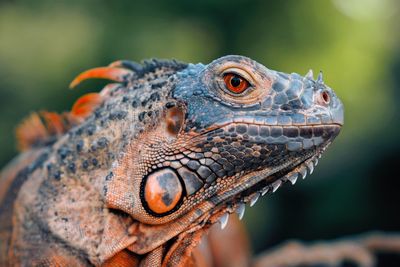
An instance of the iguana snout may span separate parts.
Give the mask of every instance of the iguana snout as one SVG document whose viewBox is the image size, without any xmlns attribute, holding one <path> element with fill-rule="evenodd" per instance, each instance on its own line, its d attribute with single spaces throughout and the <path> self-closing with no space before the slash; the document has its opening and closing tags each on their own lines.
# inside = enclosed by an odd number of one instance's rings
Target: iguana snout
<svg viewBox="0 0 400 267">
<path fill-rule="evenodd" d="M 216 206 L 231 203 L 235 204 L 252 201 L 268 191 L 274 191 L 285 181 L 295 182 L 298 176 L 305 176 L 307 169 L 311 173 L 319 156 L 338 134 L 343 123 L 343 105 L 332 90 L 322 81 L 322 73 L 315 81 L 311 72 L 304 77 L 297 74 L 287 74 L 271 70 L 252 60 L 241 56 L 226 56 L 207 65 L 199 64 L 190 64 L 175 75 L 176 83 L 170 93 L 171 97 L 182 106 L 182 119 L 176 137 L 166 149 L 170 151 L 161 156 L 161 163 L 145 174 L 140 186 L 141 201 L 149 217 L 148 223 L 166 223 L 196 208 L 197 204 L 208 201 Z"/>
</svg>

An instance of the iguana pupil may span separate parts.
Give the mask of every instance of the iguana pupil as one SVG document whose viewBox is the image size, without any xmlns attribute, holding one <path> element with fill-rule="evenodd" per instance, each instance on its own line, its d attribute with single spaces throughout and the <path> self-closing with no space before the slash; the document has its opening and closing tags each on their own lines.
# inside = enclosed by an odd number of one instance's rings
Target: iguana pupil
<svg viewBox="0 0 400 267">
<path fill-rule="evenodd" d="M 232 86 L 237 87 L 240 85 L 241 81 L 241 79 L 239 77 L 235 76 L 233 78 L 232 76 L 231 82 Z"/>
<path fill-rule="evenodd" d="M 245 79 L 237 74 L 233 73 L 228 73 L 224 75 L 224 80 L 227 88 L 232 92 L 236 94 L 239 94 L 245 91 L 249 86 L 249 82 Z"/>
</svg>

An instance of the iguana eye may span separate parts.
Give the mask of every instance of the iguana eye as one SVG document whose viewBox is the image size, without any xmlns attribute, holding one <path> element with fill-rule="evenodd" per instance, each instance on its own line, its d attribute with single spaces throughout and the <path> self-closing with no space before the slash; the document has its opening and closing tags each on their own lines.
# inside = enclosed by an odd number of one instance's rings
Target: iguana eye
<svg viewBox="0 0 400 267">
<path fill-rule="evenodd" d="M 227 88 L 227 89 L 233 93 L 238 94 L 240 94 L 246 90 L 250 85 L 248 81 L 239 75 L 234 73 L 228 73 L 224 75 L 224 81 Z"/>
<path fill-rule="evenodd" d="M 179 207 L 182 197 L 183 193 L 183 189 L 180 181 L 177 175 L 173 170 L 169 169 L 162 169 L 154 172 L 147 176 L 143 189 L 143 196 L 146 208 L 148 208 L 150 212 L 160 215 L 170 212 Z"/>
</svg>

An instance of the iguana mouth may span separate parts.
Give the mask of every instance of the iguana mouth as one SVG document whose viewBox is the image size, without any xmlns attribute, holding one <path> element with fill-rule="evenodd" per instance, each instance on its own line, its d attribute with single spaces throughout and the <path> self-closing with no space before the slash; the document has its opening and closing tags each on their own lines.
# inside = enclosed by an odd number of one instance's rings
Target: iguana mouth
<svg viewBox="0 0 400 267">
<path fill-rule="evenodd" d="M 241 177 L 237 185 L 233 186 L 233 189 L 226 191 L 219 196 L 214 197 L 212 200 L 218 207 L 222 207 L 231 206 L 235 208 L 240 220 L 243 218 L 246 204 L 250 204 L 250 207 L 254 206 L 260 197 L 264 196 L 269 193 L 274 193 L 282 185 L 289 182 L 294 185 L 299 177 L 300 178 L 305 179 L 308 174 L 312 174 L 315 167 L 318 163 L 318 160 L 325 149 L 328 145 L 319 151 L 315 155 L 309 156 L 308 155 L 302 160 L 297 160 L 296 162 L 277 170 L 260 170 L 248 175 Z M 222 227 L 224 227 L 224 222 L 221 220 Z M 234 209 L 233 209 L 229 209 L 231 214 Z"/>
<path fill-rule="evenodd" d="M 240 220 L 243 218 L 245 211 L 245 205 L 248 204 L 252 207 L 256 203 L 260 196 L 275 192 L 283 183 L 290 182 L 294 185 L 299 177 L 304 179 L 308 173 L 312 174 L 314 167 L 318 164 L 318 160 L 329 145 L 330 141 L 323 146 L 308 153 L 301 159 L 284 165 L 279 168 L 259 170 L 246 175 L 238 174 L 233 177 L 239 180 L 235 185 L 210 199 L 213 204 L 208 212 L 204 212 L 199 218 L 191 223 L 186 230 L 183 231 L 178 235 L 170 239 L 167 243 L 169 247 L 173 247 L 173 244 L 189 236 L 190 239 L 190 233 L 196 232 L 201 232 L 207 229 L 216 222 L 219 221 L 222 230 L 228 224 L 229 214 L 236 212 Z"/>
<path fill-rule="evenodd" d="M 248 173 L 244 171 L 237 173 L 231 177 L 223 178 L 227 180 L 235 180 L 226 189 L 213 196 L 209 199 L 216 207 L 211 212 L 210 218 L 214 217 L 214 214 L 220 217 L 221 227 L 225 227 L 228 216 L 224 214 L 236 212 L 240 219 L 244 216 L 245 206 L 247 203 L 251 207 L 256 203 L 260 196 L 275 192 L 282 184 L 289 182 L 294 185 L 300 176 L 303 180 L 308 174 L 312 174 L 319 159 L 331 142 L 334 137 L 340 132 L 341 125 L 333 122 L 333 124 L 308 126 L 306 127 L 315 127 L 316 131 L 323 130 L 330 133 L 329 136 L 325 135 L 324 140 L 309 149 L 302 151 L 300 156 L 294 159 L 282 158 L 282 163 L 274 165 L 273 167 L 261 167 Z M 224 125 L 226 129 L 233 125 Z M 225 209 L 227 212 L 220 212 Z"/>
<path fill-rule="evenodd" d="M 315 126 L 318 132 L 322 126 L 325 130 L 324 140 L 318 146 L 314 145 L 308 149 L 296 151 L 289 151 L 283 147 L 288 144 L 273 144 L 280 146 L 275 150 L 281 152 L 271 156 L 266 153 L 263 157 L 268 161 L 270 156 L 276 159 L 268 165 L 257 164 L 257 168 L 237 170 L 231 175 L 226 175 L 215 179 L 206 187 L 199 189 L 199 194 L 195 193 L 186 197 L 187 202 L 193 200 L 194 205 L 181 207 L 182 216 L 170 221 L 166 224 L 152 225 L 148 228 L 164 229 L 167 224 L 169 229 L 175 229 L 163 233 L 170 238 L 178 235 L 181 239 L 188 233 L 194 232 L 202 228 L 206 229 L 219 220 L 221 221 L 221 226 L 225 227 L 228 213 L 238 213 L 239 217 L 243 217 L 245 204 L 253 206 L 260 196 L 274 192 L 284 183 L 288 181 L 294 184 L 299 177 L 305 178 L 308 173 L 312 173 L 319 158 L 340 130 L 340 125 L 331 124 Z M 179 175 L 179 167 L 189 171 L 198 177 L 202 177 L 206 183 L 207 179 L 202 176 L 201 167 L 192 168 L 191 162 L 196 161 L 199 165 L 212 169 L 214 174 L 218 174 L 212 167 L 214 163 L 222 164 L 228 162 L 219 160 L 224 154 L 215 149 L 222 147 L 212 141 L 220 141 L 221 135 L 229 132 L 229 128 L 238 126 L 229 124 L 222 127 L 197 135 L 188 141 L 184 142 L 186 149 L 199 149 L 188 153 L 182 152 L 181 156 L 174 155 L 169 157 L 168 168 L 174 168 Z M 161 244 L 155 243 L 149 231 L 141 237 L 141 243 L 150 244 L 145 250 L 139 246 L 132 247 L 133 251 L 140 253 L 146 253 L 149 249 Z M 227 146 L 234 146 L 234 141 L 225 139 Z M 254 140 L 250 144 L 258 146 L 263 144 Z M 200 147 L 196 146 L 199 142 L 203 142 Z M 263 124 L 258 127 L 268 127 Z M 244 145 L 251 140 L 245 140 Z M 196 159 L 197 155 L 202 157 Z"/>
<path fill-rule="evenodd" d="M 274 193 L 282 184 L 289 182 L 294 185 L 299 177 L 305 179 L 308 174 L 312 174 L 314 167 L 318 164 L 318 160 L 321 156 L 322 152 L 314 156 L 310 157 L 294 167 L 288 167 L 269 175 L 265 171 L 261 170 L 248 176 L 248 182 L 240 186 L 240 184 L 231 190 L 228 190 L 219 196 L 212 199 L 215 202 L 216 206 L 209 214 L 207 221 L 201 224 L 211 224 L 214 222 L 219 221 L 221 229 L 225 228 L 228 222 L 229 214 L 236 213 L 240 221 L 244 217 L 246 205 L 249 204 L 250 207 L 254 206 L 260 197 L 264 197 L 265 195 Z"/>
</svg>

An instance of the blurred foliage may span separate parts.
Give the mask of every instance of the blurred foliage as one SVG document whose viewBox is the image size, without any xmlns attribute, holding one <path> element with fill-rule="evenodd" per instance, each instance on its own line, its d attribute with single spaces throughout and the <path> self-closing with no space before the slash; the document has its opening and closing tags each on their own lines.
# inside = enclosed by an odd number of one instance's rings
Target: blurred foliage
<svg viewBox="0 0 400 267">
<path fill-rule="evenodd" d="M 2 166 L 16 154 L 13 130 L 21 119 L 32 111 L 43 109 L 59 111 L 69 109 L 75 99 L 85 92 L 99 90 L 103 82 L 88 82 L 73 91 L 67 89 L 67 85 L 77 73 L 91 67 L 105 65 L 117 59 L 175 58 L 187 62 L 207 62 L 226 54 L 244 54 L 273 69 L 304 74 L 311 68 L 315 71 L 324 70 L 326 83 L 336 90 L 345 105 L 345 127 L 310 179 L 298 182 L 295 187 L 286 186 L 248 211 L 245 218 L 252 238 L 254 251 L 259 251 L 289 238 L 308 240 L 336 237 L 373 229 L 400 230 L 398 180 L 400 116 L 399 99 L 400 94 L 399 5 L 396 0 L 327 0 L 250 1 L 232 0 L 214 1 L 210 0 L 198 1 L 179 0 L 174 2 L 160 1 L 58 1 L 40 0 L 32 1 L 0 0 L 0 161 Z"/>
</svg>

